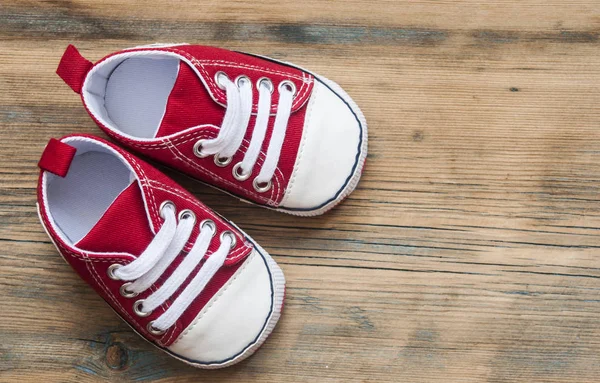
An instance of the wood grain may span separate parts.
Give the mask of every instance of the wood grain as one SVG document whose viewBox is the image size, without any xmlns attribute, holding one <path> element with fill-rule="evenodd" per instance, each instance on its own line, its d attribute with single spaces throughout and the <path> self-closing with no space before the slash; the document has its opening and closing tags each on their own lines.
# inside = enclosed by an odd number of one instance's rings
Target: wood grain
<svg viewBox="0 0 600 383">
<path fill-rule="evenodd" d="M 0 5 L 0 359 L 0 382 L 186 381 L 514 382 L 600 382 L 600 203 L 600 3 L 591 0 L 395 1 L 177 1 L 3 1 Z M 212 207 L 241 226 L 278 260 L 288 279 L 287 306 L 276 331 L 256 355 L 233 368 L 202 372 L 171 359 L 136 336 L 61 260 L 38 223 L 35 210 L 36 162 L 48 138 L 76 132 L 101 134 L 81 107 L 79 98 L 53 73 L 65 46 L 73 42 L 93 61 L 114 50 L 155 41 L 186 41 L 263 54 L 299 64 L 339 82 L 360 105 L 370 125 L 369 157 L 360 186 L 345 203 L 322 217 L 300 219 L 249 206 L 177 174 L 168 173 Z"/>
</svg>

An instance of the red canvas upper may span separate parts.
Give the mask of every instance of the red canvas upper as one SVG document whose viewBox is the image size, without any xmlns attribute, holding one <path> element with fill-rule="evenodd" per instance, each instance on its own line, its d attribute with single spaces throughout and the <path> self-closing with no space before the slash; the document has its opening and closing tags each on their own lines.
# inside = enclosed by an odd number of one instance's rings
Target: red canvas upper
<svg viewBox="0 0 600 383">
<path fill-rule="evenodd" d="M 149 225 L 143 198 L 138 184 L 134 182 L 119 195 L 105 212 L 98 222 L 87 235 L 77 242 L 76 246 L 83 251 L 128 253 L 138 255 L 142 253 L 150 243 L 154 237 Z"/>
<path fill-rule="evenodd" d="M 213 101 L 200 79 L 189 65 L 184 62 L 180 62 L 178 75 L 172 91 L 169 96 L 165 112 L 161 124 L 157 133 L 157 137 L 163 137 L 173 135 L 183 130 L 200 125 L 208 125 L 219 126 L 223 118 L 224 110 L 222 106 Z"/>
<path fill-rule="evenodd" d="M 181 59 L 178 76 L 168 99 L 165 112 L 155 139 L 131 139 L 105 125 L 96 117 L 82 94 L 85 107 L 99 126 L 116 141 L 136 151 L 208 183 L 255 202 L 276 207 L 282 200 L 294 167 L 302 134 L 308 101 L 313 89 L 314 79 L 311 74 L 293 67 L 245 54 L 212 47 L 193 45 L 179 45 L 164 47 L 140 47 L 117 52 L 105 57 L 89 68 L 69 48 L 60 64 L 58 73 L 63 72 L 70 58 L 80 63 L 78 70 L 89 70 L 117 56 L 134 52 L 161 52 Z M 215 76 L 218 71 L 224 72 L 231 80 L 241 75 L 247 76 L 254 84 L 263 77 L 269 78 L 274 85 L 270 120 L 259 158 L 253 169 L 253 175 L 244 181 L 236 180 L 232 174 L 232 166 L 243 159 L 251 138 L 256 116 L 259 90 L 253 85 L 253 111 L 243 143 L 229 166 L 219 167 L 214 164 L 213 156 L 198 158 L 193 153 L 194 144 L 199 140 L 217 137 L 226 109 L 226 94 L 216 83 Z M 292 102 L 292 108 L 278 165 L 272 180 L 272 189 L 260 194 L 252 187 L 252 182 L 261 169 L 271 137 L 279 97 L 277 85 L 285 80 L 292 81 L 298 90 Z M 70 84 L 78 93 L 77 86 Z"/>
<path fill-rule="evenodd" d="M 123 156 L 135 171 L 136 180 L 121 192 L 90 232 L 74 245 L 67 243 L 55 229 L 48 214 L 45 198 L 43 183 L 47 170 L 41 170 L 38 187 L 38 201 L 41 220 L 53 242 L 64 258 L 86 282 L 92 286 L 113 308 L 123 318 L 142 335 L 162 346 L 169 346 L 193 320 L 204 306 L 212 297 L 229 279 L 242 264 L 244 259 L 251 253 L 253 246 L 238 229 L 206 207 L 173 181 L 145 162 L 133 157 L 126 152 L 103 140 L 90 136 L 85 136 L 108 145 Z M 228 229 L 237 236 L 237 244 L 230 252 L 225 263 L 194 302 L 168 331 L 162 335 L 153 335 L 146 330 L 147 324 L 161 315 L 185 287 L 190 280 L 186 281 L 170 299 L 146 317 L 139 317 L 133 313 L 133 304 L 136 300 L 145 298 L 164 282 L 175 269 L 185 254 L 180 254 L 154 286 L 133 299 L 124 297 L 118 292 L 123 282 L 110 279 L 107 274 L 108 267 L 115 263 L 128 264 L 143 252 L 163 223 L 159 213 L 160 204 L 166 200 L 173 201 L 178 210 L 189 209 L 195 213 L 198 223 L 207 218 L 215 222 L 218 233 Z M 53 159 L 61 163 L 61 156 L 54 156 L 52 152 L 57 147 L 57 143 L 51 143 L 44 152 L 44 169 L 52 169 L 56 167 L 53 163 Z M 190 250 L 199 233 L 198 225 L 196 225 L 183 253 Z M 212 240 L 206 259 L 219 247 L 219 240 Z M 66 150 L 63 137 L 58 143 Z M 198 269 L 190 274 L 189 280 L 198 272 Z"/>
</svg>

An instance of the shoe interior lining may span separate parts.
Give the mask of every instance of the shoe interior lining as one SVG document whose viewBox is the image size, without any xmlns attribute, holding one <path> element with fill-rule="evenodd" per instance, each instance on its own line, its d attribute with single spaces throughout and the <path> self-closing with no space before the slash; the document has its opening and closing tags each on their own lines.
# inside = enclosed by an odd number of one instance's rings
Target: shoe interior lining
<svg viewBox="0 0 600 383">
<path fill-rule="evenodd" d="M 113 128 L 126 135 L 136 138 L 152 138 L 156 136 L 166 109 L 167 102 L 178 75 L 180 60 L 174 57 L 155 55 L 145 55 L 128 57 L 121 60 L 114 60 L 100 65 L 97 70 L 91 73 L 83 92 L 85 97 L 92 112 L 111 124 Z"/>
<path fill-rule="evenodd" d="M 93 148 L 85 147 L 89 143 L 84 143 L 83 147 L 79 148 L 71 164 L 67 176 L 63 178 L 47 172 L 46 196 L 49 211 L 55 225 L 72 244 L 76 244 L 92 229 L 115 199 L 130 185 L 135 178 L 132 172 L 120 159 L 103 147 L 97 146 Z"/>
</svg>

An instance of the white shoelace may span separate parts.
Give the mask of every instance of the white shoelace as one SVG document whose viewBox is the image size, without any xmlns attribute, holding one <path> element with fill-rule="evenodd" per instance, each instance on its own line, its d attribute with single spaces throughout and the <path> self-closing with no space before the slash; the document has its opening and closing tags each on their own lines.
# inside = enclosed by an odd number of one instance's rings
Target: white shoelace
<svg viewBox="0 0 600 383">
<path fill-rule="evenodd" d="M 179 223 L 175 214 L 175 207 L 172 202 L 168 201 L 161 205 L 160 213 L 164 221 L 162 226 L 154 238 L 143 253 L 136 259 L 125 266 L 116 264 L 109 268 L 109 276 L 114 279 L 129 281 L 121 286 L 121 294 L 125 297 L 134 297 L 151 287 L 160 277 L 180 253 L 189 239 L 196 221 L 195 215 L 190 210 L 183 210 L 179 215 Z M 148 325 L 148 330 L 154 334 L 161 334 L 173 325 L 201 292 L 224 263 L 229 251 L 235 244 L 235 236 L 229 231 L 224 231 L 221 236 L 221 244 L 217 251 L 210 256 L 187 286 L 164 313 Z M 192 248 L 175 270 L 163 284 L 160 288 L 143 300 L 135 301 L 134 310 L 137 315 L 142 317 L 150 315 L 153 310 L 159 307 L 173 295 L 185 281 L 205 256 L 212 238 L 216 232 L 214 221 L 206 220 L 200 224 L 200 232 Z"/>
<path fill-rule="evenodd" d="M 216 82 L 226 91 L 227 103 L 225 115 L 218 136 L 213 139 L 199 140 L 194 147 L 195 154 L 199 157 L 205 157 L 209 155 L 215 155 L 215 163 L 222 167 L 227 166 L 231 161 L 231 157 L 240 149 L 252 112 L 253 98 L 252 83 L 247 76 L 239 76 L 234 83 L 222 71 L 216 74 Z M 279 99 L 272 135 L 268 147 L 264 163 L 259 173 L 253 181 L 254 188 L 261 193 L 271 189 L 271 180 L 277 167 L 291 111 L 293 100 L 296 90 L 294 83 L 288 80 L 284 80 L 278 85 Z M 255 165 L 261 150 L 267 129 L 270 115 L 272 93 L 274 89 L 271 80 L 262 77 L 257 83 L 259 94 L 257 115 L 250 143 L 242 161 L 234 166 L 232 170 L 235 178 L 241 182 L 249 178 Z"/>
</svg>

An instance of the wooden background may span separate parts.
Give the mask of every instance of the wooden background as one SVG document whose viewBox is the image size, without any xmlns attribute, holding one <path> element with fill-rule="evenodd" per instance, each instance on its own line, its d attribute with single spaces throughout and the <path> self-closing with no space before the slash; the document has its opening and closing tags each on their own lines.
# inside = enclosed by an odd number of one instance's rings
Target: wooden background
<svg viewBox="0 0 600 383">
<path fill-rule="evenodd" d="M 340 1 L 127 1 L 67 0 L 45 1 L 0 0 L 0 382 L 89 382 L 94 381 L 229 382 L 353 381 L 380 382 L 600 382 L 600 4 L 597 0 L 389 1 L 358 0 Z M 234 367 L 217 371 L 200 371 L 171 359 L 139 338 L 62 261 L 44 233 L 35 214 L 36 162 L 48 138 L 76 132 L 100 134 L 75 95 L 53 72 L 67 43 L 74 43 L 93 61 L 117 49 L 158 41 L 208 44 L 270 56 L 303 65 L 340 83 L 362 108 L 370 127 L 369 159 L 360 185 L 345 203 L 322 217 L 301 219 L 249 206 L 176 174 L 169 173 L 207 204 L 237 223 L 267 249 L 284 269 L 288 282 L 287 308 L 275 332 L 256 355 Z"/>
</svg>

